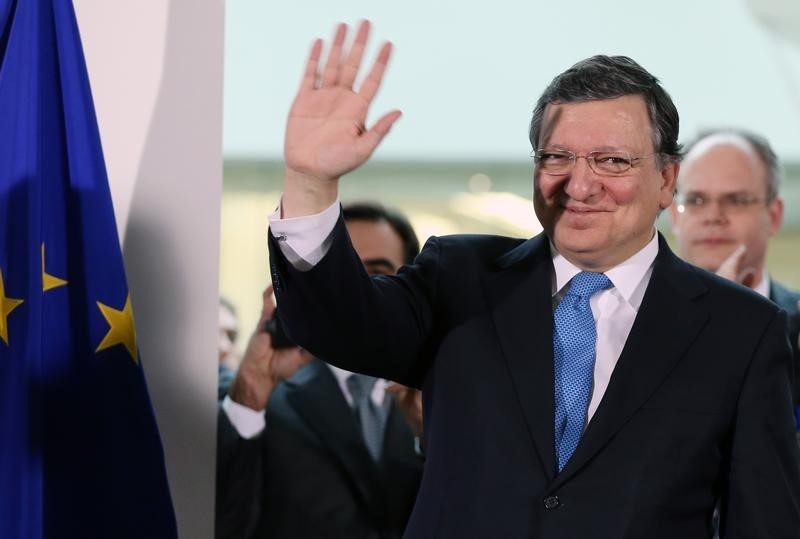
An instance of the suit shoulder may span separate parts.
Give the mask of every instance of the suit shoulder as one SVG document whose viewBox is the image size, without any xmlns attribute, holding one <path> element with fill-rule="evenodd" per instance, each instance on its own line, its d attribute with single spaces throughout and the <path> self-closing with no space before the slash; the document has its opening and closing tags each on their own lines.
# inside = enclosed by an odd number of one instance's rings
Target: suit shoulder
<svg viewBox="0 0 800 539">
<path fill-rule="evenodd" d="M 489 262 L 514 249 L 527 240 L 497 235 L 479 234 L 457 234 L 435 237 L 431 237 L 426 243 L 426 247 L 432 247 L 436 245 L 442 254 L 449 259 L 454 258 L 459 260 L 476 259 Z"/>
<path fill-rule="evenodd" d="M 779 309 L 776 304 L 748 287 L 719 276 L 709 271 L 690 265 L 686 264 L 695 274 L 705 286 L 710 294 L 712 299 L 720 305 L 720 307 L 740 310 L 742 309 L 754 316 L 759 315 L 773 317 Z"/>
<path fill-rule="evenodd" d="M 791 317 L 800 317 L 800 292 L 795 290 L 790 289 L 778 282 L 773 280 L 770 284 L 771 289 L 770 294 L 771 299 L 779 306 L 787 312 Z"/>
</svg>

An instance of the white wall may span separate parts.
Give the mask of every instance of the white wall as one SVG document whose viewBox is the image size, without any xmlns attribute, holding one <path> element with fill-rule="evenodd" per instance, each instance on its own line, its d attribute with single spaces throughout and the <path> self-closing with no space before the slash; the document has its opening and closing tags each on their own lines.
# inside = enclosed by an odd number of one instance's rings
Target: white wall
<svg viewBox="0 0 800 539">
<path fill-rule="evenodd" d="M 224 0 L 144 0 L 124 2 L 117 0 L 74 0 L 86 55 L 133 302 L 141 355 L 164 446 L 169 479 L 181 537 L 195 539 L 213 538 L 216 407 L 219 244 L 219 220 L 222 174 L 222 117 Z"/>
</svg>

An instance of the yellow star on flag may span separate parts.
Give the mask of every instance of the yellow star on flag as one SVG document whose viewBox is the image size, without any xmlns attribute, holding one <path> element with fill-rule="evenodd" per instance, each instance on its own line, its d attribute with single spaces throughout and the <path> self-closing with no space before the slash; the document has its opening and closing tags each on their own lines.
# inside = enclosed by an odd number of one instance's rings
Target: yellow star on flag
<svg viewBox="0 0 800 539">
<path fill-rule="evenodd" d="M 123 345 L 129 353 L 135 363 L 138 364 L 138 353 L 134 320 L 130 295 L 128 295 L 123 310 L 118 310 L 114 308 L 97 301 L 97 305 L 109 325 L 109 330 L 95 351 L 98 352 L 119 344 Z"/>
<path fill-rule="evenodd" d="M 43 242 L 41 246 L 42 274 L 42 285 L 45 292 L 58 287 L 67 285 L 67 281 L 49 274 L 45 270 L 45 245 Z"/>
<path fill-rule="evenodd" d="M 8 297 L 5 294 L 4 282 L 3 278 L 2 269 L 0 269 L 0 338 L 8 347 L 9 343 L 8 326 L 7 319 L 11 312 L 16 308 L 23 303 L 23 299 L 16 299 Z"/>
</svg>

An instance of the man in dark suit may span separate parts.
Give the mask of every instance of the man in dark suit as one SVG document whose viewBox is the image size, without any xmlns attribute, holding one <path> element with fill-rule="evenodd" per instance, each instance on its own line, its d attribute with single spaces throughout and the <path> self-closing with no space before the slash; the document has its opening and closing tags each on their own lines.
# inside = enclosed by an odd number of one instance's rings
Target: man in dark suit
<svg viewBox="0 0 800 539">
<path fill-rule="evenodd" d="M 262 329 L 274 314 L 269 294 L 265 294 L 260 330 L 252 337 L 240 368 L 220 409 L 218 432 L 217 538 L 345 538 L 362 539 L 399 538 L 408 520 L 419 485 L 423 463 L 418 440 L 422 429 L 419 391 L 334 368 L 315 358 L 304 368 L 299 368 L 309 360 L 308 354 L 294 347 L 273 349 L 273 336 Z M 394 274 L 402 264 L 412 262 L 420 247 L 410 223 L 400 214 L 370 202 L 347 205 L 343 215 L 363 268 L 371 275 Z"/>
<path fill-rule="evenodd" d="M 769 240 L 780 228 L 785 206 L 779 194 L 781 168 L 777 157 L 766 139 L 754 133 L 739 129 L 721 129 L 703 133 L 688 147 L 677 182 L 678 192 L 677 200 L 670 210 L 679 255 L 686 261 L 745 285 L 773 301 L 787 312 L 789 339 L 794 349 L 795 390 L 793 403 L 800 406 L 800 345 L 797 340 L 800 329 L 800 294 L 771 279 L 766 270 L 766 257 Z"/>
<path fill-rule="evenodd" d="M 368 128 L 364 121 L 387 64 L 392 46 L 385 44 L 357 92 L 353 90 L 369 28 L 364 22 L 348 52 L 342 51 L 347 27 L 339 26 L 324 66 L 320 69 L 321 42 L 315 42 L 286 128 L 284 192 L 279 213 L 270 218 L 271 271 L 282 319 L 292 339 L 335 364 L 423 388 L 426 470 L 407 532 L 408 537 L 528 538 L 709 538 L 714 504 L 721 501 L 723 537 L 796 537 L 800 526 L 800 473 L 791 407 L 791 361 L 783 313 L 758 295 L 677 259 L 654 229 L 656 215 L 671 204 L 680 160 L 677 110 L 657 80 L 629 58 L 597 56 L 580 62 L 554 79 L 536 104 L 529 135 L 534 149 L 534 207 L 545 233 L 528 240 L 481 236 L 431 238 L 413 264 L 394 277 L 368 277 L 361 269 L 337 210 L 338 179 L 367 160 L 401 113 L 390 111 Z M 292 233 L 300 224 L 314 234 Z"/>
</svg>

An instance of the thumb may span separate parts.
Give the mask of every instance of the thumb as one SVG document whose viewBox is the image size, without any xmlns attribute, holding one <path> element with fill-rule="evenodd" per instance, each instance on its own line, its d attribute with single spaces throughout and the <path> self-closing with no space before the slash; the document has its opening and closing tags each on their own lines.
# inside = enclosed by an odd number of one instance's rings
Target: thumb
<svg viewBox="0 0 800 539">
<path fill-rule="evenodd" d="M 395 110 L 384 115 L 374 124 L 372 128 L 366 131 L 358 140 L 360 151 L 365 155 L 371 155 L 396 122 L 402 115 L 401 111 Z"/>
<path fill-rule="evenodd" d="M 264 322 L 272 318 L 275 310 L 275 306 L 272 301 L 273 287 L 271 283 L 264 290 L 262 294 L 262 309 L 259 324 L 259 328 L 261 328 Z"/>
</svg>

